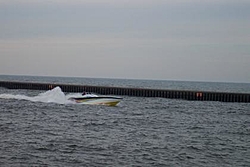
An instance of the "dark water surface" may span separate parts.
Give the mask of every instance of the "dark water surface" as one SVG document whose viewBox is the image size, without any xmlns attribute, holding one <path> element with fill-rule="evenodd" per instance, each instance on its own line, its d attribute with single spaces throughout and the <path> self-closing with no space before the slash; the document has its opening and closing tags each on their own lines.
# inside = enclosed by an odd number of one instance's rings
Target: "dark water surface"
<svg viewBox="0 0 250 167">
<path fill-rule="evenodd" d="M 178 100 L 158 98 L 124 97 L 123 101 L 116 107 L 68 104 L 68 103 L 63 104 L 44 102 L 35 102 L 30 99 L 24 100 L 23 96 L 32 98 L 38 95 L 42 91 L 26 90 L 11 90 L 0 87 L 0 166 L 151 166 L 250 166 L 250 104 L 244 103 L 233 103 L 211 102 Z M 52 98 L 57 98 L 56 93 Z M 133 82 L 129 81 L 132 87 Z M 120 82 L 123 80 L 118 80 L 115 82 Z"/>
</svg>

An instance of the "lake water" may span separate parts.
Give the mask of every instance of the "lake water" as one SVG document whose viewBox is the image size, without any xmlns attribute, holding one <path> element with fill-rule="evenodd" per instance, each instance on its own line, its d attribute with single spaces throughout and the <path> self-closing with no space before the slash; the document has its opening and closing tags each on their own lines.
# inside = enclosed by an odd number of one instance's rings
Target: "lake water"
<svg viewBox="0 0 250 167">
<path fill-rule="evenodd" d="M 49 91 L 23 90 L 15 90 L 0 88 L 0 166 L 150 166 L 250 166 L 250 103 L 230 103 L 199 101 L 192 101 L 158 98 L 149 98 L 124 96 L 122 102 L 116 107 L 72 104 L 67 101 L 68 94 L 64 94 L 59 88 Z M 77 78 L 45 77 L 10 76 L 0 76 L 1 81 L 9 80 L 13 81 L 42 82 L 111 86 L 135 87 L 169 89 L 239 92 L 250 93 L 250 84 L 236 83 L 217 83 L 195 82 L 167 81 L 109 79 Z"/>
</svg>

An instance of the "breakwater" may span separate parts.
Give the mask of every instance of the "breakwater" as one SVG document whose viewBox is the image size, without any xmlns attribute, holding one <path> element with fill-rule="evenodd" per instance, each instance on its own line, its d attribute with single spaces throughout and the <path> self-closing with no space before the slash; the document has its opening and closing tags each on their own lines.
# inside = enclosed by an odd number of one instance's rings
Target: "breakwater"
<svg viewBox="0 0 250 167">
<path fill-rule="evenodd" d="M 3 87 L 11 89 L 20 89 L 43 90 L 49 90 L 55 87 L 59 86 L 63 92 L 84 92 L 82 91 L 97 93 L 97 94 L 108 95 L 130 96 L 147 97 L 158 97 L 163 98 L 182 99 L 189 100 L 206 101 L 210 101 L 233 102 L 239 102 L 250 103 L 250 94 L 244 93 L 217 92 L 202 91 L 188 90 L 177 90 L 155 89 L 136 88 L 116 87 L 99 86 L 79 85 L 66 84 L 48 83 L 44 83 L 24 82 L 2 81 L 0 81 L 0 87 Z"/>
</svg>

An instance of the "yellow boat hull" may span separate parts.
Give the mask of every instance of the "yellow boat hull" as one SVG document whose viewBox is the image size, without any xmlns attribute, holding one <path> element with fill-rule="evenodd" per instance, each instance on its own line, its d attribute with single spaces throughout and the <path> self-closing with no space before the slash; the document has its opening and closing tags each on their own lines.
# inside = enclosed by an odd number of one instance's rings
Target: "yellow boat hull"
<svg viewBox="0 0 250 167">
<path fill-rule="evenodd" d="M 83 104 L 96 105 L 114 106 L 115 106 L 123 99 L 119 97 L 107 97 L 103 96 L 105 97 L 81 97 L 75 98 L 73 97 L 68 100 L 70 100 L 74 101 L 74 102 Z"/>
</svg>

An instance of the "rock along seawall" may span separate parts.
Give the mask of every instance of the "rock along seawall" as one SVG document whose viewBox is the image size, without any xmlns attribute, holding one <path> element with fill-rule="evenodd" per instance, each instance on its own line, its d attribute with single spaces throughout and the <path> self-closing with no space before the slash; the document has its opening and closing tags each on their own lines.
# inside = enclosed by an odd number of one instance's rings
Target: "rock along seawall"
<svg viewBox="0 0 250 167">
<path fill-rule="evenodd" d="M 0 87 L 4 87 L 10 89 L 20 89 L 43 90 L 48 90 L 52 89 L 57 86 L 61 88 L 63 92 L 84 92 L 82 91 L 97 93 L 97 94 L 108 95 L 130 96 L 147 97 L 157 97 L 164 98 L 181 99 L 197 101 L 210 101 L 233 102 L 237 102 L 250 103 L 250 94 L 244 93 L 215 92 L 203 91 L 177 90 L 155 89 L 134 88 L 118 87 L 96 86 L 82 85 L 60 84 L 42 83 L 24 82 L 2 81 L 0 81 Z"/>
</svg>

